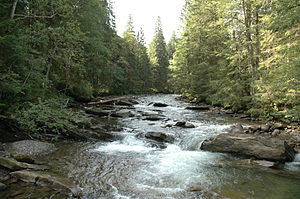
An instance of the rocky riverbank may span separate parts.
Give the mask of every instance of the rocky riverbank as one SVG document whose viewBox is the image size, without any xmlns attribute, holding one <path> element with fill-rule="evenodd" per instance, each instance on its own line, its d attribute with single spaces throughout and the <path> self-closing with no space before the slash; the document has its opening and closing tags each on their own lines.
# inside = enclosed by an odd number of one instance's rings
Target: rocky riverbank
<svg viewBox="0 0 300 199">
<path fill-rule="evenodd" d="M 82 189 L 71 180 L 65 177 L 59 176 L 51 171 L 52 169 L 50 166 L 38 161 L 40 156 L 45 156 L 55 151 L 56 151 L 56 146 L 50 143 L 30 140 L 19 141 L 10 143 L 2 144 L 2 148 L 0 160 L 0 185 L 1 189 L 0 194 L 0 198 L 41 198 L 41 196 L 59 198 L 67 198 L 71 196 L 78 199 L 82 194 Z"/>
<path fill-rule="evenodd" d="M 237 125 L 232 127 L 227 133 L 223 133 L 211 138 L 204 141 L 201 146 L 201 149 L 213 152 L 217 152 L 228 153 L 236 154 L 248 157 L 252 159 L 265 160 L 284 163 L 285 162 L 293 161 L 295 155 L 300 149 L 300 132 L 295 132 L 287 134 L 286 129 L 283 125 L 276 123 L 277 124 L 270 125 L 252 126 L 244 128 L 242 125 Z"/>
<path fill-rule="evenodd" d="M 177 142 L 181 138 L 172 132 L 196 131 L 199 127 L 194 121 L 175 119 L 168 115 L 166 110 L 171 111 L 167 108 L 174 105 L 167 102 L 153 101 L 150 103 L 147 102 L 145 110 L 138 110 L 135 105 L 138 103 L 133 96 L 118 97 L 99 99 L 89 103 L 81 104 L 73 104 L 69 107 L 77 114 L 90 118 L 91 123 L 87 123 L 80 121 L 76 121 L 81 128 L 76 131 L 61 135 L 53 135 L 47 134 L 40 137 L 44 142 L 28 140 L 0 144 L 0 199 L 3 193 L 5 197 L 22 199 L 30 197 L 33 198 L 40 198 L 41 196 L 57 198 L 78 197 L 82 196 L 82 191 L 78 184 L 74 178 L 70 179 L 66 176 L 59 175 L 57 165 L 45 162 L 39 160 L 56 151 L 55 143 L 49 143 L 50 140 L 87 141 L 90 143 L 94 143 L 98 141 L 108 142 L 119 141 L 123 140 L 125 135 L 122 133 L 126 127 L 119 124 L 118 121 L 123 120 L 132 120 L 143 123 L 150 126 L 157 127 L 152 130 L 144 129 L 137 132 L 132 128 L 132 131 L 137 139 L 158 150 L 163 150 L 169 145 Z M 232 153 L 241 155 L 241 161 L 232 162 L 227 166 L 238 167 L 253 168 L 257 167 L 280 168 L 284 162 L 292 161 L 296 152 L 300 152 L 300 133 L 298 133 L 298 127 L 275 123 L 270 123 L 262 125 L 250 126 L 235 125 L 227 132 L 206 140 L 202 144 L 202 149 L 215 152 Z M 212 107 L 203 104 L 199 105 L 195 104 L 185 104 L 184 110 L 190 113 L 197 113 L 208 112 L 219 115 Z M 34 192 L 27 191 L 30 187 L 34 188 Z"/>
</svg>

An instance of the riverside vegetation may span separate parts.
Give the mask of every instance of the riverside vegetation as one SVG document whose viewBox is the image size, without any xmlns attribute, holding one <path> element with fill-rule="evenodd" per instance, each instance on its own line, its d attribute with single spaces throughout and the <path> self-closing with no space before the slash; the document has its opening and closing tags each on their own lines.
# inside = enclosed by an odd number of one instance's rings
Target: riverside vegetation
<svg viewBox="0 0 300 199">
<path fill-rule="evenodd" d="M 70 1 L 57 0 L 53 1 L 11 1 L 5 0 L 0 3 L 1 18 L 0 25 L 0 73 L 0 118 L 7 124 L 19 124 L 22 129 L 30 132 L 47 131 L 58 133 L 76 128 L 72 122 L 76 116 L 65 109 L 69 101 L 78 100 L 88 100 L 100 94 L 117 94 L 163 92 L 176 92 L 197 100 L 239 111 L 243 111 L 252 116 L 270 120 L 279 120 L 284 122 L 298 124 L 300 115 L 299 104 L 299 20 L 299 0 L 215 0 L 211 1 L 187 0 L 183 13 L 183 32 L 177 38 L 175 34 L 166 45 L 160 18 L 157 22 L 154 37 L 147 50 L 142 28 L 137 34 L 134 29 L 133 20 L 130 16 L 127 28 L 122 38 L 116 34 L 112 4 L 106 0 Z"/>
<path fill-rule="evenodd" d="M 163 36 L 162 20 L 158 17 L 154 32 L 154 37 L 147 48 L 143 30 L 135 31 L 134 20 L 130 15 L 127 26 L 122 38 L 116 32 L 113 5 L 109 0 L 55 0 L 51 1 L 43 0 L 24 1 L 20 0 L 1 0 L 0 6 L 0 142 L 7 142 L 25 139 L 56 141 L 68 139 L 77 140 L 101 140 L 112 141 L 123 136 L 104 132 L 118 129 L 104 129 L 99 123 L 104 122 L 89 116 L 122 118 L 125 114 L 120 110 L 111 112 L 111 105 L 92 108 L 86 102 L 99 102 L 112 98 L 103 96 L 160 93 L 178 93 L 196 103 L 203 103 L 205 106 L 190 106 L 190 110 L 206 111 L 213 108 L 239 114 L 265 121 L 274 121 L 284 123 L 286 128 L 270 128 L 266 131 L 260 127 L 255 130 L 246 130 L 241 133 L 218 136 L 220 142 L 226 145 L 234 139 L 246 139 L 254 140 L 262 134 L 266 142 L 259 143 L 261 147 L 278 142 L 268 137 L 293 130 L 293 135 L 287 138 L 282 138 L 279 144 L 284 149 L 286 140 L 299 150 L 298 134 L 300 117 L 300 4 L 298 0 L 187 0 L 182 13 L 183 28 L 179 36 L 174 33 L 168 44 Z M 43 173 L 17 172 L 22 169 L 46 170 L 40 167 L 39 163 L 33 164 L 26 163 L 27 159 L 23 157 L 20 162 L 9 159 L 0 159 L 7 169 L 14 172 L 15 178 L 36 184 L 51 183 L 50 179 L 59 183 L 54 185 L 72 193 L 74 197 L 81 197 L 77 187 L 51 174 Z M 147 132 L 146 138 L 159 140 L 166 136 L 160 132 Z M 123 105 L 131 109 L 135 101 L 113 100 L 113 105 Z M 164 119 L 161 115 L 145 115 L 144 119 L 155 123 Z M 188 129 L 195 128 L 193 124 L 183 122 L 176 126 Z M 239 152 L 243 149 L 234 147 L 223 152 Z M 294 156 L 294 151 L 288 147 L 288 153 L 293 154 L 285 159 L 291 161 Z M 164 108 L 164 104 L 156 102 L 155 107 Z M 205 146 L 207 150 L 218 151 L 210 146 Z M 154 145 L 164 149 L 165 145 L 154 143 Z M 206 143 L 219 146 L 208 139 Z M 131 117 L 131 112 L 125 112 L 126 117 Z M 4 154 L 16 159 L 14 154 Z"/>
</svg>

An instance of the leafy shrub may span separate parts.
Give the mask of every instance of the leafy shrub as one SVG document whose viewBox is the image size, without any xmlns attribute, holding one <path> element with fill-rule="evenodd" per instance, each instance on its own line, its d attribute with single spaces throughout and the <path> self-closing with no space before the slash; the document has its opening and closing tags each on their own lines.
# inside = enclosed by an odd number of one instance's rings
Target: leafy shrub
<svg viewBox="0 0 300 199">
<path fill-rule="evenodd" d="M 90 100 L 92 96 L 93 92 L 93 88 L 89 82 L 85 81 L 81 81 L 74 85 L 73 85 L 70 91 L 71 92 L 70 95 L 76 99 L 81 100 Z"/>
<path fill-rule="evenodd" d="M 20 129 L 32 133 L 43 133 L 58 134 L 69 135 L 69 133 L 74 132 L 78 127 L 77 121 L 84 121 L 88 124 L 90 122 L 88 118 L 77 114 L 61 106 L 60 102 L 56 100 L 53 100 L 45 102 L 36 104 L 28 103 L 26 107 L 21 109 L 15 113 L 12 117 L 16 120 L 19 125 Z"/>
</svg>

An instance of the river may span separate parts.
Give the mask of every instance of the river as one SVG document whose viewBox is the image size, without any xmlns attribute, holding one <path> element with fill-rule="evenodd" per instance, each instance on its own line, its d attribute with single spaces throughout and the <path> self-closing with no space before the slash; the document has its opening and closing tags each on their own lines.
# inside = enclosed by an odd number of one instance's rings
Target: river
<svg viewBox="0 0 300 199">
<path fill-rule="evenodd" d="M 74 180 L 84 189 L 84 199 L 178 199 L 224 198 L 241 199 L 247 198 L 264 199 L 293 199 L 300 198 L 300 157 L 296 155 L 296 161 L 287 164 L 282 170 L 241 168 L 234 166 L 233 162 L 238 161 L 239 158 L 225 154 L 205 152 L 200 150 L 200 145 L 203 140 L 226 131 L 232 125 L 238 123 L 249 125 L 249 123 L 228 117 L 209 113 L 184 109 L 190 104 L 176 100 L 176 95 L 155 95 L 137 98 L 139 104 L 135 105 L 135 109 L 123 110 L 132 112 L 135 117 L 129 117 L 117 119 L 107 119 L 108 124 L 123 128 L 117 133 L 123 136 L 122 140 L 110 142 L 84 143 L 61 143 L 58 151 L 47 157 L 50 165 L 56 168 L 56 172 L 69 177 Z M 174 143 L 166 145 L 164 149 L 155 147 L 149 142 L 136 135 L 154 131 L 170 134 L 176 138 Z M 187 121 L 194 124 L 197 128 L 186 129 L 178 127 L 165 128 L 169 124 L 173 124 L 177 121 Z M 151 121 L 143 120 L 143 114 L 159 114 L 166 119 L 158 121 Z M 160 108 L 148 105 L 153 102 L 160 102 L 168 104 L 168 107 Z"/>
</svg>

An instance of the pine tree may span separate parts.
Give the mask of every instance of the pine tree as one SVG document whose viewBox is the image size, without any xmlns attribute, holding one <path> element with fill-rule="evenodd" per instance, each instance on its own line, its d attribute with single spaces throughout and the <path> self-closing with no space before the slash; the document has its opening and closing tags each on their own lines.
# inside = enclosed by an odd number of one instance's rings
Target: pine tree
<svg viewBox="0 0 300 199">
<path fill-rule="evenodd" d="M 173 33 L 170 40 L 167 45 L 168 59 L 171 60 L 173 59 L 174 54 L 176 50 L 177 39 L 176 34 L 174 31 Z"/>
<path fill-rule="evenodd" d="M 168 53 L 166 48 L 166 44 L 165 39 L 163 33 L 162 25 L 160 17 L 158 17 L 155 27 L 155 31 L 153 40 L 151 41 L 148 52 L 152 66 L 152 74 L 153 88 L 157 90 L 158 92 L 162 92 L 166 91 L 167 87 L 168 74 L 169 72 L 168 65 L 169 67 Z"/>
</svg>

